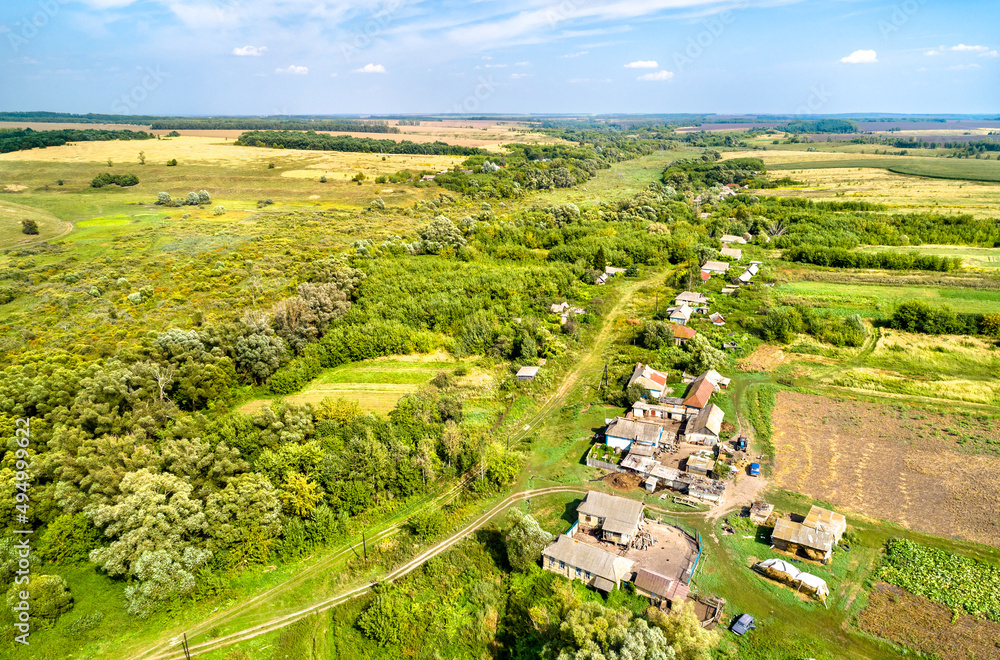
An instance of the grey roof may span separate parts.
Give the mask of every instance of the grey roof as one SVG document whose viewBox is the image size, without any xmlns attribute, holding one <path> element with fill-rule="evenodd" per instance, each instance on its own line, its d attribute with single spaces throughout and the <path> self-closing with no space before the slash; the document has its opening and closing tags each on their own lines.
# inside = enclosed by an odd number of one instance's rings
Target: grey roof
<svg viewBox="0 0 1000 660">
<path fill-rule="evenodd" d="M 609 592 L 613 590 L 615 586 L 615 583 L 607 579 L 600 577 L 594 577 L 591 581 L 591 583 L 595 588 L 605 592 Z"/>
<path fill-rule="evenodd" d="M 686 433 L 711 434 L 718 436 L 721 430 L 721 425 L 724 418 L 724 411 L 718 406 L 712 404 L 700 410 L 688 423 Z"/>
<path fill-rule="evenodd" d="M 536 376 L 540 368 L 536 366 L 524 366 L 526 367 L 521 367 L 517 373 L 517 377 L 528 376 L 532 377 Z"/>
<path fill-rule="evenodd" d="M 616 571 L 615 561 L 618 556 L 561 534 L 555 541 L 543 550 L 542 555 L 551 557 L 558 561 L 562 561 L 569 565 L 610 581 L 616 584 L 621 578 L 622 570 Z M 625 560 L 629 567 L 619 562 L 619 569 L 630 570 L 632 562 Z"/>
<path fill-rule="evenodd" d="M 621 417 L 617 417 L 608 426 L 605 432 L 605 436 L 611 436 L 623 438 L 646 444 L 654 444 L 658 442 L 662 429 L 657 425 L 646 422 L 631 420 Z"/>
<path fill-rule="evenodd" d="M 654 452 L 654 448 L 652 446 L 635 444 L 629 449 L 629 455 L 635 455 L 643 457 L 648 457 L 652 456 Z"/>
<path fill-rule="evenodd" d="M 777 539 L 796 544 L 807 548 L 824 552 L 829 552 L 832 548 L 835 540 L 833 534 L 812 528 L 800 523 L 793 522 L 786 518 L 777 519 L 772 535 L 772 539 Z"/>
<path fill-rule="evenodd" d="M 589 491 L 585 499 L 578 507 L 577 512 L 586 515 L 595 516 L 607 520 L 617 520 L 635 525 L 642 521 L 644 514 L 644 506 L 641 502 L 625 498 L 608 495 L 597 491 Z"/>
<path fill-rule="evenodd" d="M 685 291 L 675 297 L 675 304 L 679 305 L 683 303 L 703 303 L 708 301 L 708 297 L 703 294 L 704 293 Z"/>
<path fill-rule="evenodd" d="M 635 586 L 648 592 L 672 600 L 681 600 L 686 597 L 689 591 L 689 587 L 680 581 L 669 578 L 654 572 L 643 569 L 639 569 L 636 573 L 634 581 Z"/>
<path fill-rule="evenodd" d="M 729 269 L 730 265 L 728 262 L 721 262 L 712 260 L 708 260 L 702 267 L 702 270 L 718 272 L 724 273 Z"/>
<path fill-rule="evenodd" d="M 637 522 L 628 522 L 609 518 L 605 520 L 601 527 L 602 531 L 606 531 L 615 534 L 623 534 L 634 535 L 637 530 Z"/>
</svg>

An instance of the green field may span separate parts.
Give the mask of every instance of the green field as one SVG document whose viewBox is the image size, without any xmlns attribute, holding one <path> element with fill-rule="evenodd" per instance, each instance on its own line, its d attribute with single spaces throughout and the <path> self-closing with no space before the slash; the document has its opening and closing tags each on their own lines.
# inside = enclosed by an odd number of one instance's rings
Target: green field
<svg viewBox="0 0 1000 660">
<path fill-rule="evenodd" d="M 1000 313 L 1000 290 L 986 290 L 931 286 L 927 287 L 832 283 L 826 282 L 798 281 L 786 283 L 775 287 L 775 295 L 778 299 L 790 304 L 801 302 L 810 304 L 821 303 L 823 308 L 838 314 L 858 314 L 867 318 L 887 318 L 898 304 L 907 300 L 920 299 L 934 305 L 948 305 L 956 312 L 979 313 Z"/>
<path fill-rule="evenodd" d="M 926 245 L 920 246 L 866 246 L 859 249 L 864 251 L 877 252 L 899 252 L 903 253 L 916 252 L 922 255 L 929 255 L 945 257 L 954 257 L 962 259 L 963 266 L 978 268 L 1000 268 L 1000 248 L 988 248 L 965 246 Z"/>
<path fill-rule="evenodd" d="M 846 168 L 882 168 L 894 173 L 933 178 L 952 179 L 975 181 L 1000 182 L 1000 161 L 949 158 L 895 157 L 873 156 L 854 159 L 840 159 L 787 162 L 769 165 L 769 170 L 775 171 Z"/>
<path fill-rule="evenodd" d="M 414 393 L 429 383 L 434 376 L 442 371 L 453 374 L 460 362 L 453 360 L 444 360 L 442 353 L 430 356 L 401 356 L 346 364 L 326 370 L 301 392 L 285 397 L 286 402 L 316 404 L 326 398 L 341 398 L 357 402 L 362 410 L 386 414 L 393 409 L 399 399 L 407 394 Z M 245 412 L 253 411 L 269 403 L 270 399 L 257 399 L 246 404 L 240 409 Z M 472 382 L 483 376 L 473 371 L 457 382 L 462 383 Z"/>
</svg>

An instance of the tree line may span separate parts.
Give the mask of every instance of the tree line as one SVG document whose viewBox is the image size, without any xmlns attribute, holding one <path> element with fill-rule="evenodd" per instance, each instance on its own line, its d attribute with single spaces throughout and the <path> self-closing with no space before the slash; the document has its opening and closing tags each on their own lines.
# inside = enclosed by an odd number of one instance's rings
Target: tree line
<svg viewBox="0 0 1000 660">
<path fill-rule="evenodd" d="M 947 306 L 934 307 L 922 300 L 910 300 L 897 306 L 888 322 L 891 328 L 903 331 L 927 334 L 956 334 L 979 335 L 1000 338 L 1000 313 L 984 314 L 956 312 Z"/>
<path fill-rule="evenodd" d="M 38 131 L 28 128 L 21 130 L 8 130 L 0 131 L 0 153 L 7 153 L 15 151 L 64 145 L 69 142 L 124 140 L 138 140 L 155 139 L 155 135 L 142 131 L 90 129 L 64 129 L 49 131 Z"/>
<path fill-rule="evenodd" d="M 785 250 L 782 255 L 783 260 L 840 268 L 869 268 L 889 270 L 921 270 L 943 272 L 949 272 L 960 267 L 962 262 L 961 258 L 922 254 L 915 252 L 892 252 L 888 251 L 870 252 L 812 245 L 800 245 Z"/>
<path fill-rule="evenodd" d="M 254 130 L 245 132 L 236 140 L 236 144 L 241 146 L 351 152 L 393 154 L 450 155 L 467 156 L 486 153 L 482 149 L 448 144 L 438 141 L 430 143 L 417 143 L 410 141 L 383 140 L 316 133 L 311 130 L 305 132 L 281 130 Z"/>
</svg>

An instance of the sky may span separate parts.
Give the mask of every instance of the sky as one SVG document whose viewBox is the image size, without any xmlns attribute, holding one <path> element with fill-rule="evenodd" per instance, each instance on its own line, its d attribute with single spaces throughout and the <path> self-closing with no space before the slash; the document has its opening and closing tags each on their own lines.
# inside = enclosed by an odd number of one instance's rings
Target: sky
<svg viewBox="0 0 1000 660">
<path fill-rule="evenodd" d="M 455 113 L 750 113 L 821 114 L 876 112 L 911 113 L 1000 113 L 1000 2 L 989 0 L 389 0 L 4 0 L 0 8 L 0 110 L 45 110 L 58 112 L 166 115 L 224 115 Z"/>
</svg>

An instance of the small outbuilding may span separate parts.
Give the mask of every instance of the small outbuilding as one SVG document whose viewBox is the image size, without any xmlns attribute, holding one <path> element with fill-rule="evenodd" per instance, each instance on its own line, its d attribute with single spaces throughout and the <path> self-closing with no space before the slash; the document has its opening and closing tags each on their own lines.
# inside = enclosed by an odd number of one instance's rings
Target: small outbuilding
<svg viewBox="0 0 1000 660">
<path fill-rule="evenodd" d="M 517 381 L 529 381 L 534 379 L 537 375 L 540 367 L 536 366 L 525 366 L 520 368 L 516 375 Z"/>
</svg>

